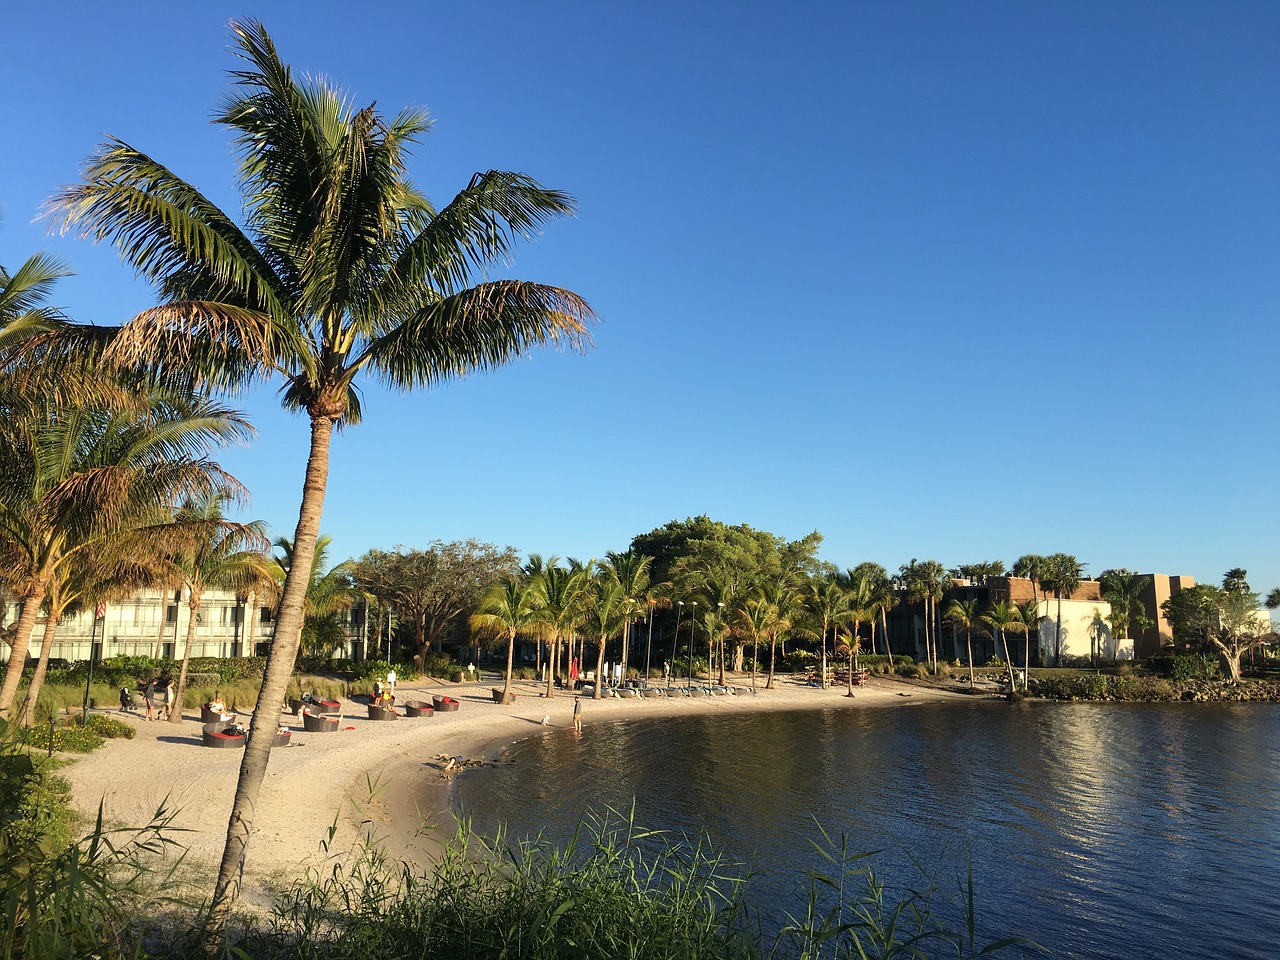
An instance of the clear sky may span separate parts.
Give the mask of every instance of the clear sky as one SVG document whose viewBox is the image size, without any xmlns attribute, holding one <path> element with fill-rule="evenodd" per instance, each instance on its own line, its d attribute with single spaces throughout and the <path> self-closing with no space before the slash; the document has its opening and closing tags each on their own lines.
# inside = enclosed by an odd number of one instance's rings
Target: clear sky
<svg viewBox="0 0 1280 960">
<path fill-rule="evenodd" d="M 1244 566 L 1256 590 L 1279 586 L 1276 324 L 1280 308 L 1280 5 L 1273 2 L 677 3 L 181 3 L 167 2 L 18 4 L 6 11 L 0 71 L 0 264 L 46 249 L 76 269 L 53 299 L 78 320 L 116 324 L 154 301 L 110 249 L 51 234 L 35 214 L 108 132 L 150 153 L 232 212 L 239 209 L 227 132 L 208 121 L 228 87 L 230 18 L 259 17 L 296 71 L 323 74 L 386 113 L 421 105 L 438 121 L 410 167 L 415 183 L 443 204 L 479 169 L 517 169 L 578 197 L 581 212 L 518 253 L 510 274 L 564 286 L 585 295 L 602 318 L 588 355 L 540 353 L 494 373 L 410 397 L 365 390 L 366 423 L 336 438 L 324 525 L 337 555 L 471 537 L 545 554 L 597 557 L 670 520 L 701 514 L 795 538 L 819 529 L 823 558 L 842 566 L 936 558 L 947 565 L 1062 551 L 1084 560 L 1089 574 L 1119 566 L 1219 580 L 1227 567 Z M 260 433 L 254 445 L 221 458 L 254 494 L 251 515 L 292 536 L 308 433 L 266 390 L 241 399 Z"/>
</svg>

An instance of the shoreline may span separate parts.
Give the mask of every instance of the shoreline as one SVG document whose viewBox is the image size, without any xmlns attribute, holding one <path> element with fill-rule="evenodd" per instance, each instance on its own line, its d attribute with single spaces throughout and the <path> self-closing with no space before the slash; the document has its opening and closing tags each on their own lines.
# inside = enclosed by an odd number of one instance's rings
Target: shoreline
<svg viewBox="0 0 1280 960">
<path fill-rule="evenodd" d="M 460 710 L 427 718 L 369 721 L 363 705 L 344 700 L 337 733 L 305 734 L 298 719 L 285 712 L 279 721 L 293 729 L 293 744 L 274 750 L 260 795 L 245 865 L 242 902 L 267 908 L 281 887 L 311 869 L 343 858 L 366 831 L 373 833 L 393 859 L 424 866 L 452 835 L 452 776 L 443 773 L 439 756 L 494 759 L 513 743 L 544 731 L 571 729 L 574 697 L 561 689 L 550 701 L 542 697 L 546 685 L 533 681 L 515 681 L 516 701 L 505 706 L 492 702 L 490 680 L 453 684 L 423 679 L 397 688 L 400 702 L 447 692 L 461 703 Z M 104 711 L 137 727 L 135 739 L 113 740 L 89 755 L 62 755 L 71 762 L 58 771 L 71 785 L 73 806 L 91 823 L 100 803 L 108 826 L 142 826 L 163 806 L 174 814 L 175 840 L 186 849 L 184 869 L 207 879 L 217 872 L 242 755 L 241 751 L 203 749 L 197 711 L 186 711 L 181 725 Z M 604 720 L 775 710 L 864 709 L 946 702 L 973 702 L 976 697 L 876 676 L 849 700 L 843 686 L 823 690 L 785 676 L 775 678 L 775 689 L 716 697 L 583 699 L 584 736 Z M 749 686 L 750 677 L 731 680 L 740 689 Z"/>
</svg>

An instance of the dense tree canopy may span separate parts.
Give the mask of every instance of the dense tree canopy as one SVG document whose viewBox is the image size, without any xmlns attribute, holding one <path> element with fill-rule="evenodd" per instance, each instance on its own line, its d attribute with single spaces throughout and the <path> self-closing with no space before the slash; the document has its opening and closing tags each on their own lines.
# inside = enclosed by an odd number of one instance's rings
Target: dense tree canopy
<svg viewBox="0 0 1280 960">
<path fill-rule="evenodd" d="M 424 549 L 371 550 L 352 564 L 351 572 L 359 589 L 398 610 L 412 622 L 417 656 L 421 662 L 433 644 L 438 646 L 451 622 L 474 607 L 484 593 L 505 576 L 515 573 L 519 566 L 519 558 L 514 548 L 497 546 L 472 539 L 452 542 L 434 541 Z"/>
</svg>

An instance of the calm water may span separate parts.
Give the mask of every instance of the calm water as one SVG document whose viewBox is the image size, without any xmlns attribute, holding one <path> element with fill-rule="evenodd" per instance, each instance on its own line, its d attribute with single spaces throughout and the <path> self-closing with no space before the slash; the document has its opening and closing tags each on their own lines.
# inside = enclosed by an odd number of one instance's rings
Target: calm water
<svg viewBox="0 0 1280 960">
<path fill-rule="evenodd" d="M 972 863 L 986 935 L 1028 934 L 1063 958 L 1272 958 L 1280 955 L 1280 708 L 1273 705 L 1129 705 L 972 703 L 887 709 L 706 716 L 589 725 L 581 739 L 557 729 L 512 746 L 514 765 L 479 771 L 458 781 L 456 800 L 482 830 L 504 821 L 513 832 L 564 835 L 587 807 L 635 808 L 639 824 L 695 834 L 704 831 L 723 852 L 759 873 L 750 899 L 774 918 L 803 905 L 805 868 L 819 866 L 812 852 L 816 818 L 830 834 L 846 833 L 854 850 L 881 850 L 877 870 L 904 884 L 921 883 L 912 856 L 936 871 L 950 891 Z"/>
</svg>

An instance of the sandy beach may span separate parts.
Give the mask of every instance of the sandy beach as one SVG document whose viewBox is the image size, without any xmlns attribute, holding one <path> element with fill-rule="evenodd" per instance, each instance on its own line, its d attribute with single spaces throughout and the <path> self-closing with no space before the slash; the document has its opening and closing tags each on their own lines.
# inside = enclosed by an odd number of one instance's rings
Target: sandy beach
<svg viewBox="0 0 1280 960">
<path fill-rule="evenodd" d="M 274 749 L 256 814 L 242 895 L 247 902 L 268 903 L 273 889 L 325 860 L 320 846 L 332 825 L 338 827 L 330 851 L 346 850 L 363 830 L 374 829 L 393 856 L 419 862 L 454 828 L 448 813 L 452 775 L 443 772 L 440 756 L 492 759 L 513 741 L 572 728 L 573 696 L 560 690 L 550 701 L 542 697 L 543 685 L 528 681 L 516 683 L 516 702 L 499 706 L 490 697 L 491 683 L 447 684 L 424 681 L 399 687 L 398 702 L 447 694 L 460 701 L 461 709 L 427 718 L 369 721 L 365 705 L 345 700 L 337 733 L 304 733 L 300 720 L 285 712 L 279 720 L 293 731 L 291 745 Z M 198 711 L 187 711 L 180 725 L 111 712 L 138 727 L 135 739 L 111 741 L 94 753 L 77 758 L 60 772 L 71 783 L 77 810 L 92 818 L 101 802 L 109 825 L 144 825 L 162 804 L 176 812 L 177 841 L 188 849 L 185 869 L 211 876 L 220 857 L 242 752 L 202 748 Z M 875 678 L 848 699 L 842 686 L 823 690 L 787 678 L 777 680 L 775 689 L 749 693 L 749 678 L 732 681 L 748 692 L 732 697 L 584 700 L 584 737 L 590 737 L 593 725 L 613 719 L 698 713 L 832 708 L 854 709 L 927 704 L 967 697 L 888 679 Z M 419 830 L 424 820 L 442 825 L 435 835 Z"/>
</svg>

